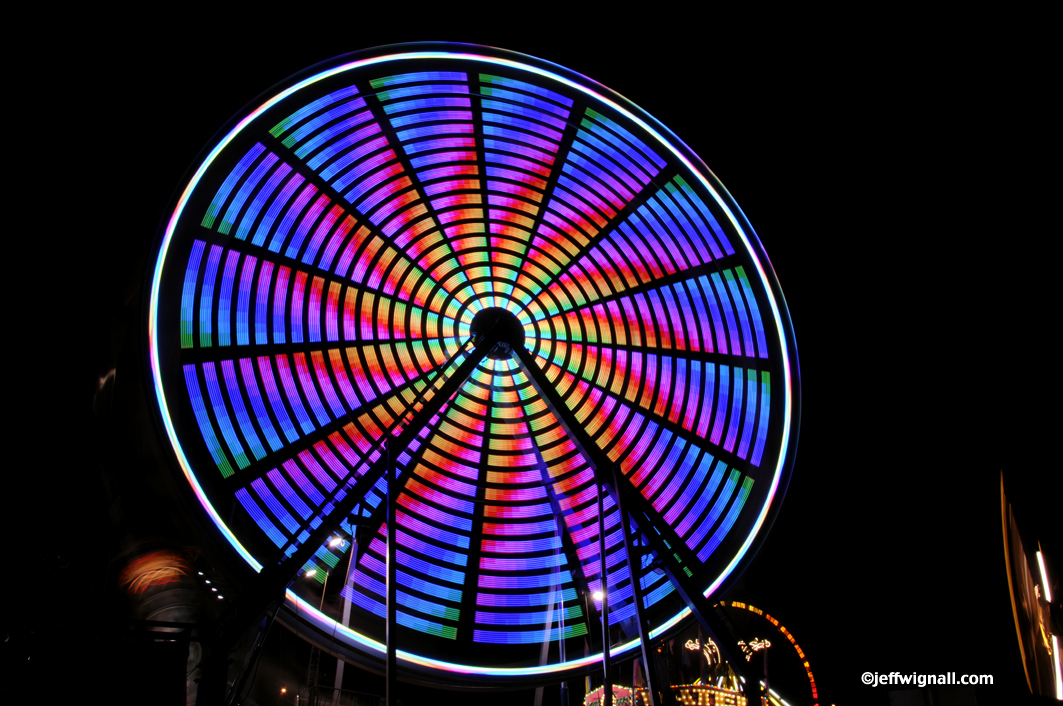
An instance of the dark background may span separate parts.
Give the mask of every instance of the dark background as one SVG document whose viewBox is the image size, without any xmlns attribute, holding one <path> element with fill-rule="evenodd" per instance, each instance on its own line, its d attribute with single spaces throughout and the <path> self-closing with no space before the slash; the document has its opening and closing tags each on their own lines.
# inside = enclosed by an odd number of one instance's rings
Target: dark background
<svg viewBox="0 0 1063 706">
<path fill-rule="evenodd" d="M 1001 471 L 1028 545 L 1039 540 L 1049 557 L 1055 595 L 1063 594 L 1055 402 L 1061 394 L 1053 332 L 1059 327 L 1053 253 L 1059 233 L 1046 205 L 1055 194 L 1045 47 L 1011 20 L 793 15 L 723 18 L 711 8 L 673 21 L 595 16 L 555 23 L 533 14 L 471 24 L 402 7 L 392 16 L 353 8 L 339 19 L 294 7 L 253 23 L 208 14 L 131 24 L 129 19 L 87 15 L 56 26 L 44 18 L 20 27 L 32 45 L 8 90 L 6 172 L 20 184 L 7 205 L 17 225 L 5 233 L 8 360 L 6 522 L 10 522 L 3 630 L 50 659 L 48 671 L 24 677 L 20 660 L 5 652 L 5 678 L 28 681 L 62 671 L 77 690 L 106 688 L 107 668 L 77 669 L 110 614 L 116 515 L 151 515 L 151 508 L 123 508 L 108 480 L 92 401 L 99 379 L 131 345 L 145 260 L 173 191 L 212 134 L 253 98 L 290 74 L 339 54 L 394 42 L 441 39 L 489 44 L 555 61 L 614 89 L 658 118 L 700 155 L 740 204 L 765 246 L 785 293 L 798 342 L 803 404 L 797 461 L 783 507 L 762 551 L 728 599 L 750 601 L 781 619 L 808 654 L 824 704 L 885 703 L 885 691 L 860 685 L 862 671 L 994 674 L 996 686 L 979 691 L 979 702 L 1009 703 L 1026 691 L 1008 596 L 1000 519 Z"/>
</svg>

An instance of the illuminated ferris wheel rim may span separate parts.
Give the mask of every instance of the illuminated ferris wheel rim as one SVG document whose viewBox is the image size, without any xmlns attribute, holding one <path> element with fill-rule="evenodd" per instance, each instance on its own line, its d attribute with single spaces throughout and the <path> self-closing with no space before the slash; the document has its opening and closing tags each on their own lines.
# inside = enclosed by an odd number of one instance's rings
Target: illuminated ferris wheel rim
<svg viewBox="0 0 1063 706">
<path fill-rule="evenodd" d="M 223 135 L 200 163 L 180 195 L 166 224 L 152 274 L 148 314 L 150 371 L 165 431 L 182 471 L 203 508 L 228 542 L 257 573 L 263 565 L 244 547 L 216 511 L 195 474 L 174 428 L 162 382 L 159 358 L 158 325 L 159 295 L 163 269 L 177 225 L 189 200 L 210 165 L 237 136 L 267 110 L 306 87 L 336 75 L 373 65 L 412 60 L 437 60 L 483 62 L 530 73 L 555 81 L 606 105 L 639 126 L 693 175 L 718 204 L 749 254 L 770 307 L 784 375 L 781 444 L 767 497 L 752 527 L 727 566 L 702 593 L 707 597 L 726 581 L 748 552 L 773 508 L 775 495 L 793 454 L 791 443 L 795 394 L 791 358 L 796 352 L 788 338 L 789 320 L 776 295 L 782 296 L 765 252 L 747 219 L 727 192 L 703 162 L 673 132 L 629 100 L 586 77 L 552 63 L 509 51 L 473 45 L 458 45 L 463 51 L 400 49 L 443 45 L 436 43 L 379 47 L 342 58 L 385 51 L 389 52 L 348 61 L 314 72 L 319 67 L 336 61 L 332 59 L 300 73 L 314 73 L 273 95 L 250 111 Z M 529 676 L 578 671 L 601 660 L 601 653 L 559 663 L 523 668 L 474 666 L 451 663 L 398 650 L 399 659 L 409 665 L 472 675 L 495 676 Z M 286 607 L 306 620 L 368 650 L 383 654 L 386 646 L 324 615 L 288 589 L 286 593 Z M 691 613 L 686 607 L 652 631 L 653 638 L 668 632 Z M 626 654 L 640 643 L 637 638 L 611 649 L 614 655 Z"/>
</svg>

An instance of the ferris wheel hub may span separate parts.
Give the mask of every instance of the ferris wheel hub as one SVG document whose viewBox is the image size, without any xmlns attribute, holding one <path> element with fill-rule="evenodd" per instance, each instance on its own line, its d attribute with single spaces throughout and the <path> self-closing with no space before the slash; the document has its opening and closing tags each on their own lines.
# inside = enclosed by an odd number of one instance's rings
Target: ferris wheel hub
<svg viewBox="0 0 1063 706">
<path fill-rule="evenodd" d="M 501 307 L 490 307 L 482 310 L 475 315 L 470 327 L 470 332 L 475 336 L 475 340 L 478 345 L 489 332 L 496 338 L 497 342 L 488 354 L 488 359 L 509 359 L 512 348 L 516 346 L 524 346 L 525 340 L 524 328 L 513 313 Z"/>
</svg>

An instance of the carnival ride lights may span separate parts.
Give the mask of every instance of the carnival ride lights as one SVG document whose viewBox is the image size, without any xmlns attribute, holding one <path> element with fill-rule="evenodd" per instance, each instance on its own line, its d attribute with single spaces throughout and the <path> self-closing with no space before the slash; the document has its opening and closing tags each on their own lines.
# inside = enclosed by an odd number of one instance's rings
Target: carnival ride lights
<svg viewBox="0 0 1063 706">
<path fill-rule="evenodd" d="M 752 659 L 753 653 L 771 647 L 771 642 L 768 640 L 763 640 L 755 639 L 748 642 L 744 641 L 738 642 L 738 645 L 742 648 L 746 661 L 750 661 Z"/>
<path fill-rule="evenodd" d="M 793 647 L 808 678 L 813 702 L 818 706 L 818 689 L 807 657 L 803 650 L 798 644 L 790 631 L 785 628 L 778 620 L 762 610 L 750 604 L 740 602 L 720 600 L 717 604 L 723 607 L 748 611 L 759 616 L 777 629 Z M 748 646 L 743 646 L 747 661 L 751 658 L 754 650 L 771 647 L 770 641 L 753 640 Z M 762 647 L 756 647 L 758 642 Z"/>
<path fill-rule="evenodd" d="M 394 455 L 398 623 L 411 632 L 399 663 L 425 673 L 528 681 L 585 670 L 602 658 L 584 651 L 584 636 L 595 633 L 602 605 L 597 498 L 604 458 L 641 504 L 631 514 L 642 566 L 629 566 L 614 497 L 604 498 L 610 624 L 632 617 L 636 576 L 658 636 L 688 615 L 661 566 L 692 579 L 705 596 L 732 580 L 776 513 L 792 466 L 797 403 L 796 352 L 781 292 L 757 238 L 726 191 L 689 149 L 647 113 L 588 79 L 537 59 L 476 46 L 406 46 L 334 60 L 295 77 L 237 117 L 195 167 L 162 230 L 153 273 L 149 312 L 150 366 L 161 419 L 181 470 L 206 512 L 237 553 L 256 571 L 283 562 L 322 528 L 332 531 L 300 570 L 318 582 L 337 569 L 347 574 L 340 594 L 352 604 L 350 625 L 341 625 L 311 607 L 306 586 L 287 590 L 287 617 L 334 636 L 333 653 L 380 658 L 387 575 L 387 478 L 377 473 L 387 439 L 412 438 Z M 434 400 L 438 390 L 479 354 L 479 361 L 450 397 Z M 480 352 L 478 325 L 499 340 L 486 356 Z M 407 427 L 431 403 L 439 409 L 417 429 Z M 611 651 L 621 655 L 639 644 L 628 636 Z M 540 657 L 540 645 L 560 643 L 552 658 Z M 364 494 L 347 498 L 364 477 Z M 356 501 L 349 516 L 335 510 Z"/>
</svg>

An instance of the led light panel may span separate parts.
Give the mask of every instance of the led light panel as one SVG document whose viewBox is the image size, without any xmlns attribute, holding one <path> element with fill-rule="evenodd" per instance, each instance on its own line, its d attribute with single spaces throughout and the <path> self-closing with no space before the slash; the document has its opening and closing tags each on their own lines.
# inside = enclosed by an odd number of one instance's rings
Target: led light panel
<svg viewBox="0 0 1063 706">
<path fill-rule="evenodd" d="M 337 59 L 291 80 L 250 106 L 208 151 L 180 194 L 160 237 L 149 305 L 150 355 L 158 408 L 178 463 L 204 509 L 241 557 L 256 569 L 292 552 L 325 522 L 349 541 L 319 548 L 287 595 L 290 608 L 353 651 L 378 659 L 382 650 L 387 552 L 383 479 L 362 499 L 356 512 L 369 527 L 354 544 L 352 518 L 333 513 L 348 480 L 362 475 L 381 457 L 383 440 L 398 431 L 471 348 L 471 321 L 484 309 L 504 309 L 517 317 L 527 348 L 553 391 L 542 398 L 515 356 L 488 356 L 398 456 L 397 536 L 400 663 L 440 679 L 472 676 L 515 681 L 546 680 L 587 668 L 601 651 L 601 565 L 596 476 L 563 427 L 579 426 L 653 509 L 640 523 L 660 533 L 672 555 L 658 556 L 637 531 L 632 537 L 642 566 L 628 567 L 616 505 L 605 499 L 606 565 L 616 654 L 636 646 L 632 581 L 638 580 L 657 635 L 688 615 L 676 591 L 655 566 L 667 562 L 710 594 L 735 577 L 777 512 L 792 464 L 798 400 L 796 349 L 780 290 L 757 238 L 719 182 L 675 136 L 640 109 L 582 76 L 536 59 L 478 46 L 407 45 Z M 346 625 L 316 611 L 326 575 L 352 607 Z"/>
</svg>

